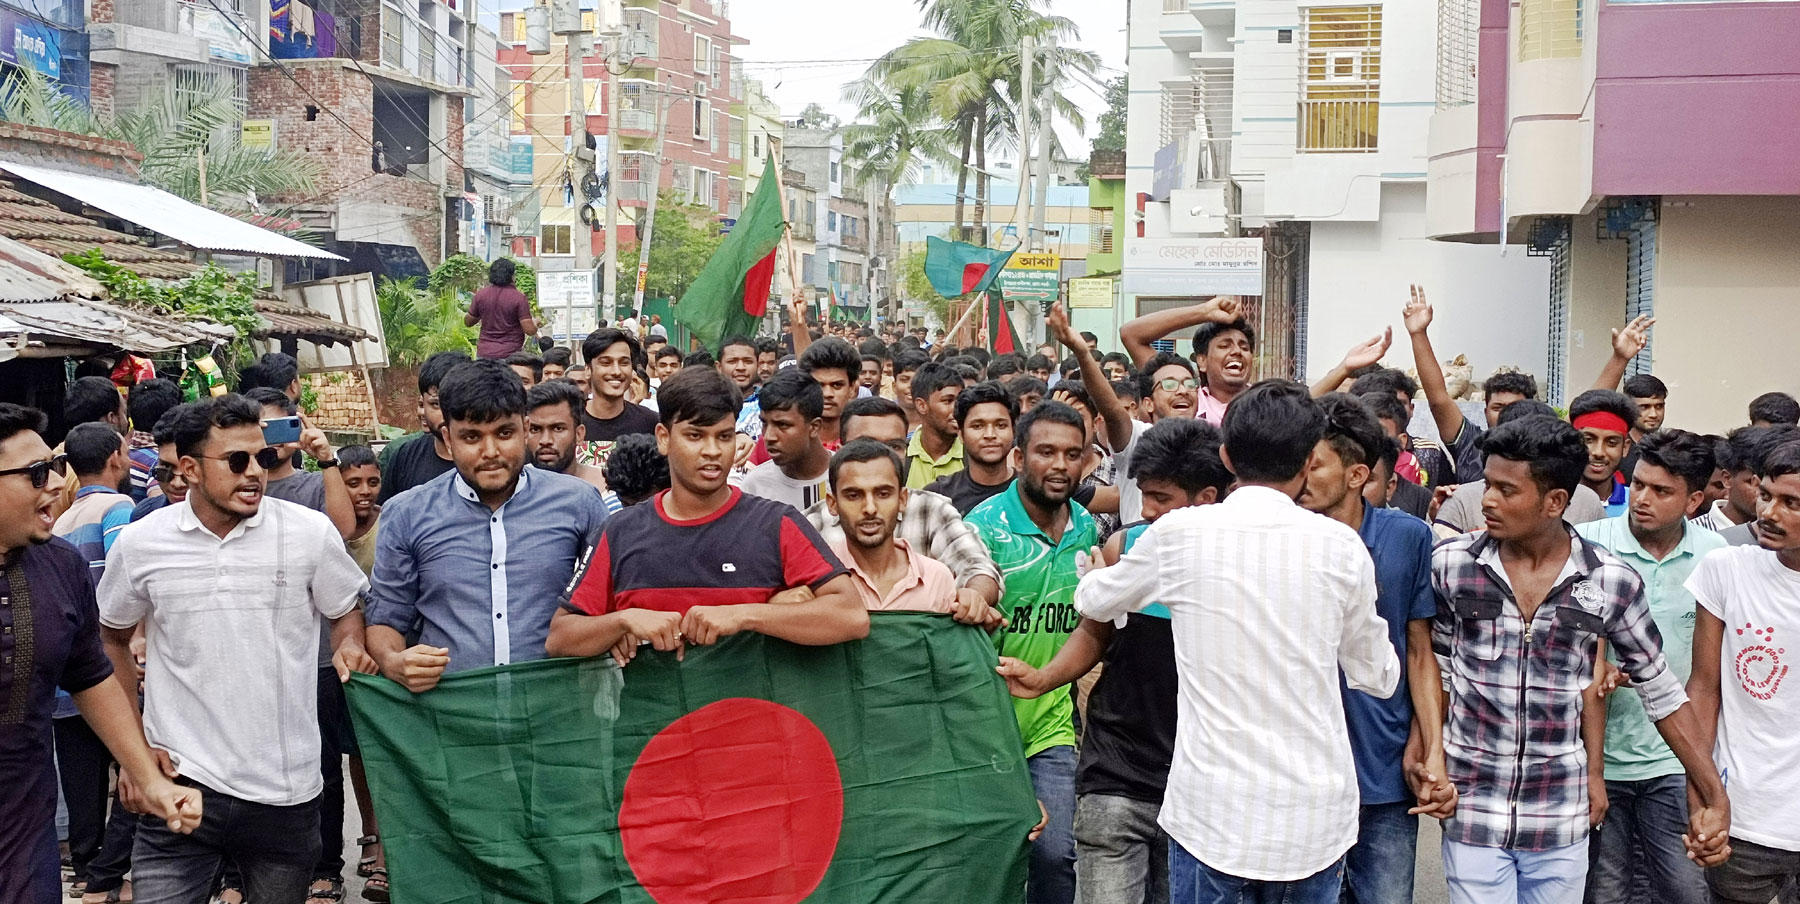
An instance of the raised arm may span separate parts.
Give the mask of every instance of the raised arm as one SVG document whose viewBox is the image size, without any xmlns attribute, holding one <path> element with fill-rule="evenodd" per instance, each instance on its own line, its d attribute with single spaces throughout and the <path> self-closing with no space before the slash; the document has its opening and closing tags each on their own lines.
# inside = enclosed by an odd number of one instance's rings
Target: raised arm
<svg viewBox="0 0 1800 904">
<path fill-rule="evenodd" d="M 1419 382 L 1425 394 L 1433 419 L 1446 446 L 1454 442 L 1463 428 L 1465 418 L 1448 391 L 1446 380 L 1428 335 L 1428 328 L 1435 315 L 1422 287 L 1415 285 L 1411 287 L 1411 297 L 1403 312 L 1403 322 L 1410 338 Z"/>
<path fill-rule="evenodd" d="M 794 347 L 793 353 L 797 359 L 811 343 L 812 339 L 805 317 L 806 307 L 805 297 L 802 290 L 796 288 L 789 302 L 789 311 Z"/>
<path fill-rule="evenodd" d="M 1132 434 L 1132 419 L 1107 379 L 1098 361 L 1072 326 L 1062 304 L 1054 304 L 1046 318 L 1046 325 L 1052 337 L 1068 348 L 1079 363 L 1081 379 L 1106 427 L 1111 449 L 1124 449 Z"/>
<path fill-rule="evenodd" d="M 1217 296 L 1203 303 L 1145 314 L 1125 323 L 1120 330 L 1121 342 L 1136 366 L 1141 369 L 1155 353 L 1152 343 L 1174 332 L 1206 322 L 1230 323 L 1239 318 L 1241 309 L 1236 296 Z"/>
<path fill-rule="evenodd" d="M 1392 331 L 1390 326 L 1383 333 L 1356 345 L 1346 352 L 1344 358 L 1310 388 L 1311 395 L 1316 398 L 1339 390 L 1352 371 L 1379 362 L 1391 345 Z"/>
<path fill-rule="evenodd" d="M 354 535 L 356 527 L 355 511 L 340 469 L 336 467 L 321 468 L 321 475 L 324 491 L 325 513 L 332 522 L 341 537 L 346 539 Z M 301 448 L 316 461 L 335 461 L 335 452 L 324 431 L 312 425 L 306 417 L 301 415 L 303 429 L 300 439 Z"/>
<path fill-rule="evenodd" d="M 1612 390 L 1617 388 L 1631 360 L 1647 346 L 1649 339 L 1649 331 L 1656 321 L 1647 315 L 1640 315 L 1621 329 L 1612 329 L 1612 353 L 1596 380 L 1592 388 Z"/>
</svg>

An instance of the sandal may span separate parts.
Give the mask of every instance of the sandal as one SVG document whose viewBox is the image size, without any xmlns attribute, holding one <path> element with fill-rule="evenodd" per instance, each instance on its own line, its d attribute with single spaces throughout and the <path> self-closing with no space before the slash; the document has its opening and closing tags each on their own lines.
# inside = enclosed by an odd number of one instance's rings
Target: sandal
<svg viewBox="0 0 1800 904">
<path fill-rule="evenodd" d="M 373 867 L 362 894 L 365 900 L 374 904 L 385 904 L 390 901 L 390 888 L 387 875 L 388 871 L 385 867 Z"/>
<path fill-rule="evenodd" d="M 104 893 L 104 897 L 91 902 L 85 894 L 83 898 L 84 904 L 119 904 L 133 900 L 123 896 L 126 886 L 122 885 Z M 96 892 L 92 894 L 102 894 Z"/>
<path fill-rule="evenodd" d="M 359 860 L 356 872 L 357 876 L 366 878 L 370 876 L 378 861 L 378 856 L 366 855 Z M 380 844 L 380 837 L 376 834 L 369 834 L 357 838 L 355 843 L 363 849 Z"/>
<path fill-rule="evenodd" d="M 334 904 L 343 900 L 343 879 L 336 877 L 314 879 L 307 893 L 306 901 L 310 904 L 317 902 L 325 902 L 325 904 Z M 323 889 L 315 888 L 319 882 L 327 882 L 327 888 Z"/>
</svg>

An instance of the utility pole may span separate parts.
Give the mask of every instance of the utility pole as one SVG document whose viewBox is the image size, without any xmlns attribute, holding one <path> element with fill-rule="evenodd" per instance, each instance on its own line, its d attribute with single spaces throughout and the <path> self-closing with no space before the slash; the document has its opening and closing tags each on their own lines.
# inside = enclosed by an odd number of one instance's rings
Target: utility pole
<svg viewBox="0 0 1800 904">
<path fill-rule="evenodd" d="M 620 117 L 622 101 L 622 84 L 620 76 L 624 70 L 624 65 L 615 72 L 612 65 L 608 65 L 607 128 L 608 137 L 606 155 L 607 188 L 605 193 L 604 233 L 604 272 L 602 289 L 603 307 L 609 318 L 616 317 L 618 266 L 617 239 L 620 161 Z M 608 38 L 614 49 L 608 60 L 617 55 L 622 63 L 628 63 L 628 46 L 622 31 Z M 642 246 L 647 250 L 647 242 Z"/>
<path fill-rule="evenodd" d="M 649 259 L 654 227 L 654 219 L 658 204 L 660 180 L 663 163 L 662 156 L 666 115 L 677 99 L 672 90 L 671 96 L 657 107 L 656 136 L 653 148 L 649 178 L 650 196 L 642 227 L 639 231 L 640 250 L 633 301 L 632 314 L 641 324 Z"/>
<path fill-rule="evenodd" d="M 1037 182 L 1031 245 L 1033 250 L 1042 251 L 1047 249 L 1046 213 L 1049 186 L 1053 177 L 1054 162 L 1052 158 L 1054 98 L 1055 94 L 1049 79 L 1045 77 L 1042 95 L 1042 116 L 1039 133 L 1039 161 L 1033 172 L 1034 178 L 1042 180 Z M 1047 41 L 1045 72 L 1049 72 L 1049 60 L 1056 52 L 1056 39 L 1053 35 Z"/>
<path fill-rule="evenodd" d="M 1032 173 L 1031 160 L 1031 113 L 1035 105 L 1032 96 L 1035 41 L 1030 35 L 1022 36 L 1020 55 L 1022 75 L 1020 88 L 1019 151 L 1017 186 L 1013 222 L 1020 241 L 1019 248 L 1030 250 L 1031 198 Z"/>
</svg>

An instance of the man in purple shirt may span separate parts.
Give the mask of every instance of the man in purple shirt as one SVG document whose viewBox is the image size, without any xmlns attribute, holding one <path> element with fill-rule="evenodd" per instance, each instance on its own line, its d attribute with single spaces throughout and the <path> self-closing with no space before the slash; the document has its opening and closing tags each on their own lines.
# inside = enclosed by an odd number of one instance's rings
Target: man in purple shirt
<svg viewBox="0 0 1800 904">
<path fill-rule="evenodd" d="M 531 312 L 529 300 L 514 285 L 515 264 L 511 259 L 503 258 L 494 262 L 489 269 L 489 284 L 476 292 L 465 318 L 465 325 L 480 327 L 476 357 L 501 359 L 521 350 L 527 338 L 536 335 L 538 326 Z"/>
<path fill-rule="evenodd" d="M 55 904 L 62 899 L 54 815 L 57 779 L 52 757 L 51 711 L 58 686 L 70 693 L 83 716 L 121 764 L 121 797 L 128 804 L 166 819 L 172 831 L 191 832 L 202 818 L 198 790 L 177 785 L 163 775 L 144 738 L 134 702 L 114 675 L 100 640 L 97 604 L 84 559 L 70 544 L 52 537 L 52 507 L 63 491 L 65 465 L 41 439 L 46 417 L 35 409 L 0 402 L 0 814 L 0 901 L 28 904 Z"/>
</svg>

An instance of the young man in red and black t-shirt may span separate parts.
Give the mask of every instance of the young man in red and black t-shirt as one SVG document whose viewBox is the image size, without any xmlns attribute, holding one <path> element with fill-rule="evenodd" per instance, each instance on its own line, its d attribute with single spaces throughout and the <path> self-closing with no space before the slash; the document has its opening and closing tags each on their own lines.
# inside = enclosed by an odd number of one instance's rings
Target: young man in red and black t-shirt
<svg viewBox="0 0 1800 904">
<path fill-rule="evenodd" d="M 643 641 L 667 652 L 691 644 L 705 645 L 741 631 L 754 631 L 801 644 L 824 645 L 865 637 L 870 621 L 849 575 L 807 519 L 786 503 L 744 495 L 725 481 L 733 459 L 739 398 L 735 385 L 711 368 L 689 367 L 665 380 L 659 393 L 660 424 L 654 429 L 659 448 L 668 458 L 672 488 L 607 520 L 597 543 L 576 577 L 564 608 L 555 615 L 546 647 L 551 656 L 595 656 L 611 651 L 623 664 Z M 795 602 L 769 602 L 778 593 Z"/>
</svg>

